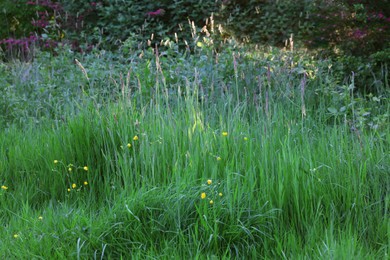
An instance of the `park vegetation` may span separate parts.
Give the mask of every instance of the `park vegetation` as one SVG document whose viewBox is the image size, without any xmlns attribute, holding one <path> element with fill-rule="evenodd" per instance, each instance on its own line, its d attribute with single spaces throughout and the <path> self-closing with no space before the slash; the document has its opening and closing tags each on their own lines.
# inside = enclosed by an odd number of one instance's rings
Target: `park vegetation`
<svg viewBox="0 0 390 260">
<path fill-rule="evenodd" d="M 89 1 L 7 1 L 0 3 L 2 18 L 8 26 L 0 28 L 0 128 L 0 255 L 5 259 L 142 259 L 149 258 L 210 259 L 233 258 L 264 259 L 387 259 L 389 255 L 390 156 L 389 47 L 389 30 L 390 18 L 388 1 L 194 1 Z"/>
</svg>

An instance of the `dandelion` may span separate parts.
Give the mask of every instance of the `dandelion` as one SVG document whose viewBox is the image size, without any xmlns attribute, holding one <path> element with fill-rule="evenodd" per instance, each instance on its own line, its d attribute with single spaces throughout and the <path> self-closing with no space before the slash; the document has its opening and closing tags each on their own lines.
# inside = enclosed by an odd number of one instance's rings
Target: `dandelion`
<svg viewBox="0 0 390 260">
<path fill-rule="evenodd" d="M 83 184 L 86 186 L 88 185 L 88 182 L 86 181 L 85 180 Z"/>
<path fill-rule="evenodd" d="M 73 190 L 74 189 L 78 186 L 74 183 L 72 185 Z"/>
<path fill-rule="evenodd" d="M 217 162 L 218 161 L 222 160 L 222 158 L 218 156 L 217 158 Z"/>
<path fill-rule="evenodd" d="M 228 134 L 228 132 L 222 132 L 223 137 L 224 136 L 227 136 Z"/>
<path fill-rule="evenodd" d="M 207 184 L 210 185 L 212 184 L 212 180 L 210 178 L 208 181 L 207 179 Z"/>
<path fill-rule="evenodd" d="M 83 167 L 84 171 L 88 171 L 88 167 L 86 166 Z"/>
<path fill-rule="evenodd" d="M 137 141 L 139 139 L 137 135 L 136 134 L 133 138 L 134 141 Z"/>
<path fill-rule="evenodd" d="M 66 190 L 69 192 L 72 190 L 69 188 Z"/>
<path fill-rule="evenodd" d="M 4 185 L 3 186 L 2 184 L 1 189 L 6 190 L 8 189 L 8 187 Z"/>
<path fill-rule="evenodd" d="M 211 200 L 208 202 L 212 205 L 214 203 L 213 200 Z"/>
<path fill-rule="evenodd" d="M 201 194 L 201 199 L 205 199 L 206 197 L 206 193 L 204 192 L 202 193 Z"/>
<path fill-rule="evenodd" d="M 58 160 L 54 160 L 54 164 L 57 164 L 59 161 Z"/>
<path fill-rule="evenodd" d="M 129 144 L 128 142 L 127 147 L 130 148 L 131 146 L 130 142 Z"/>
<path fill-rule="evenodd" d="M 19 237 L 19 235 L 18 234 L 14 234 L 13 236 L 15 239 Z"/>
<path fill-rule="evenodd" d="M 224 195 L 220 192 L 218 195 L 221 197 Z"/>
<path fill-rule="evenodd" d="M 38 217 L 39 220 L 43 220 L 43 217 L 41 216 Z"/>
</svg>

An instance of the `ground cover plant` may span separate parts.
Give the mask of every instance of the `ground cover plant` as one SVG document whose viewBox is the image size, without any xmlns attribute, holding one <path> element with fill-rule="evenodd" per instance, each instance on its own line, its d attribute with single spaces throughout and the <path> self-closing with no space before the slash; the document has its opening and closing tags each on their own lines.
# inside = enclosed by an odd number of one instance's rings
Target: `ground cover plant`
<svg viewBox="0 0 390 260">
<path fill-rule="evenodd" d="M 285 49 L 244 45 L 214 33 L 224 29 L 215 27 L 213 17 L 202 30 L 190 21 L 184 26 L 190 31 L 181 31 L 180 38 L 155 39 L 166 35 L 170 29 L 160 27 L 156 36 L 119 29 L 120 16 L 115 12 L 122 6 L 112 1 L 67 3 L 67 8 L 76 8 L 81 13 L 65 15 L 63 6 L 51 1 L 27 1 L 39 12 L 38 37 L 4 42 L 7 46 L 28 44 L 28 48 L 16 53 L 7 48 L 1 57 L 9 61 L 0 63 L 0 126 L 2 130 L 0 134 L 0 256 L 7 259 L 52 258 L 98 258 L 102 259 L 133 258 L 261 258 L 387 259 L 389 248 L 389 202 L 390 170 L 389 92 L 386 47 L 375 49 L 376 63 L 368 63 L 356 71 L 352 65 L 366 62 L 352 56 L 339 56 L 338 61 L 295 47 L 291 37 Z M 256 18 L 260 12 L 267 14 L 261 23 L 232 23 L 232 27 L 261 26 L 275 18 L 274 7 L 286 18 L 277 20 L 281 26 L 306 5 L 292 6 L 293 1 L 286 1 L 274 6 L 261 5 L 262 9 L 250 8 L 256 1 L 214 1 L 208 8 L 221 3 L 232 19 L 245 15 L 237 9 L 237 3 Z M 157 2 L 143 6 L 129 5 L 127 14 L 136 22 L 155 22 L 152 28 L 171 16 L 181 22 L 191 6 L 186 6 L 179 15 L 174 12 L 177 4 L 192 1 L 175 1 L 167 3 L 164 10 Z M 88 35 L 80 23 L 95 19 L 102 10 L 106 15 L 98 21 L 124 37 L 112 35 L 107 41 L 116 44 L 115 51 L 89 48 L 102 32 L 91 29 Z M 356 8 L 358 17 L 374 19 L 366 28 L 382 27 L 388 14 L 375 12 L 384 8 L 350 4 L 339 8 Z M 197 19 L 208 12 L 196 4 Z M 68 40 L 85 41 L 87 46 L 63 41 L 64 36 Z M 341 18 L 342 22 L 360 27 L 355 20 Z M 263 34 L 277 40 L 279 35 Z M 267 29 L 278 31 L 278 23 L 274 26 Z M 18 21 L 29 17 L 15 16 Z M 283 30 L 286 37 L 293 31 Z M 54 44 L 45 47 L 48 40 Z"/>
<path fill-rule="evenodd" d="M 390 140 L 388 86 L 374 95 L 355 92 L 354 80 L 344 81 L 334 74 L 330 60 L 318 60 L 304 50 L 251 49 L 229 42 L 217 52 L 209 38 L 198 37 L 191 50 L 180 51 L 174 42 L 166 42 L 167 49 L 160 53 L 158 49 L 135 50 L 125 45 L 116 53 L 96 50 L 88 54 L 75 53 L 65 46 L 57 49 L 57 54 L 41 53 L 31 62 L 2 63 L 1 72 L 2 87 L 0 150 L 0 208 L 1 230 L 0 254 L 6 258 L 152 258 L 282 258 L 387 259 L 389 247 L 389 187 L 390 157 L 388 150 Z"/>
</svg>

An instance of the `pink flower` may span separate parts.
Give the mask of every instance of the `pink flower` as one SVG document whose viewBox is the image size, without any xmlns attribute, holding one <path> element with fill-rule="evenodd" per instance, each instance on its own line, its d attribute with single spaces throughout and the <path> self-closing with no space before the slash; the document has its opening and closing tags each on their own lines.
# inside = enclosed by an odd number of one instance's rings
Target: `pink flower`
<svg viewBox="0 0 390 260">
<path fill-rule="evenodd" d="M 367 34 L 367 33 L 359 29 L 356 29 L 353 33 L 353 37 L 356 39 L 360 39 L 364 38 Z"/>
<path fill-rule="evenodd" d="M 147 15 L 150 16 L 156 16 L 163 15 L 165 14 L 165 10 L 163 9 L 159 9 L 153 12 L 148 12 Z"/>
</svg>

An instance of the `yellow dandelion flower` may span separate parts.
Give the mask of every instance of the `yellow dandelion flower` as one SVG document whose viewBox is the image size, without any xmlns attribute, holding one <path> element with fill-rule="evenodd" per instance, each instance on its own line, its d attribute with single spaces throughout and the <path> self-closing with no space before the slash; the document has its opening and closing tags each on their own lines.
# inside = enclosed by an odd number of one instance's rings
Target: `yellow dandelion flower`
<svg viewBox="0 0 390 260">
<path fill-rule="evenodd" d="M 131 146 L 130 142 L 129 144 L 128 142 L 127 147 L 130 148 Z"/>
<path fill-rule="evenodd" d="M 14 234 L 13 236 L 15 239 L 19 237 L 19 235 L 18 234 Z"/>
<path fill-rule="evenodd" d="M 88 171 L 88 166 L 85 166 L 83 167 L 84 171 Z"/>
<path fill-rule="evenodd" d="M 59 161 L 58 160 L 54 160 L 54 164 L 57 164 Z"/>
<path fill-rule="evenodd" d="M 210 178 L 208 181 L 207 179 L 207 184 L 210 185 L 212 184 L 212 180 Z"/>
<path fill-rule="evenodd" d="M 221 197 L 224 195 L 220 192 L 218 195 Z"/>
<path fill-rule="evenodd" d="M 8 189 L 8 187 L 4 185 L 3 186 L 2 184 L 1 189 L 6 190 Z"/>
<path fill-rule="evenodd" d="M 88 183 L 87 181 L 83 181 L 85 182 L 83 183 L 85 186 L 89 184 Z"/>
<path fill-rule="evenodd" d="M 208 202 L 212 205 L 214 203 L 213 200 L 211 200 Z"/>
<path fill-rule="evenodd" d="M 69 188 L 66 190 L 69 192 L 72 190 Z"/>
<path fill-rule="evenodd" d="M 218 156 L 217 158 L 217 162 L 218 161 L 222 160 L 222 158 Z"/>
<path fill-rule="evenodd" d="M 43 217 L 41 216 L 38 217 L 39 220 L 43 220 Z"/>
<path fill-rule="evenodd" d="M 206 193 L 202 192 L 204 193 L 201 193 L 201 199 L 205 199 L 206 197 Z"/>
<path fill-rule="evenodd" d="M 222 132 L 223 137 L 224 136 L 227 136 L 228 134 L 228 132 Z"/>
<path fill-rule="evenodd" d="M 133 138 L 134 141 L 137 141 L 139 139 L 137 135 L 136 134 Z"/>
<path fill-rule="evenodd" d="M 74 189 L 78 186 L 74 183 L 72 185 L 73 190 Z"/>
</svg>

